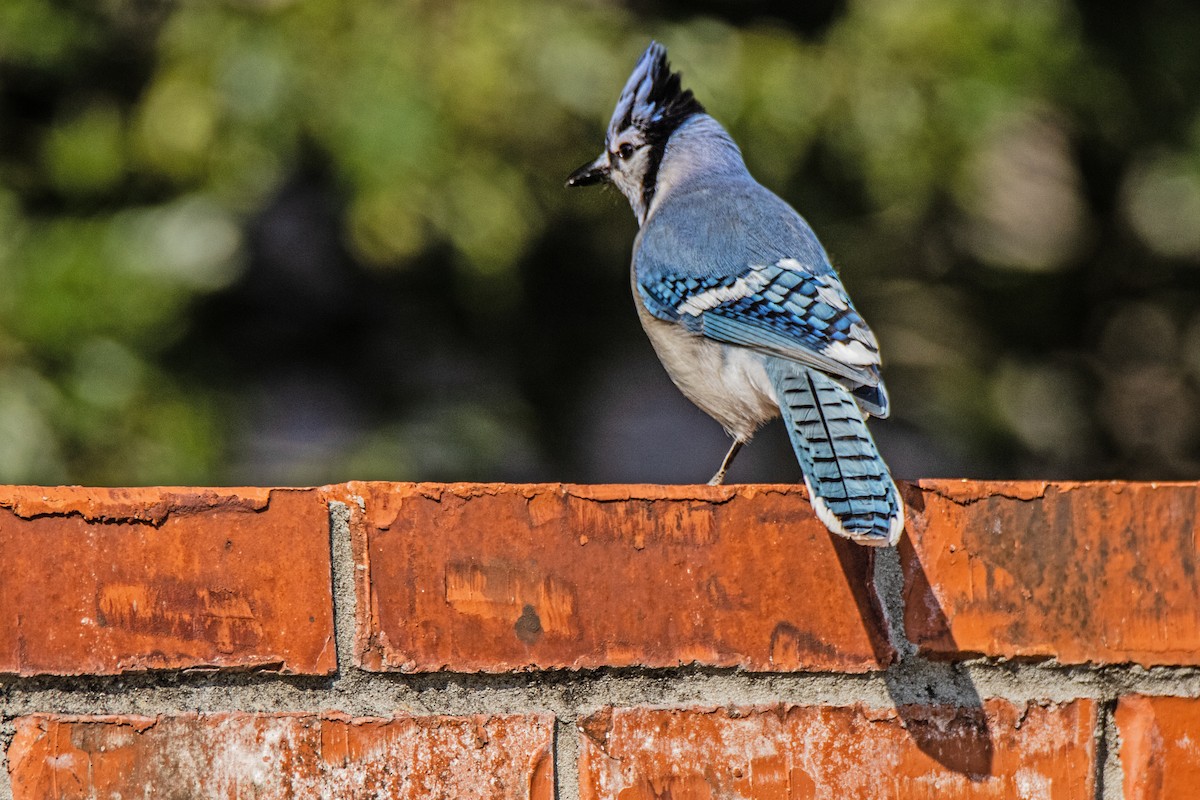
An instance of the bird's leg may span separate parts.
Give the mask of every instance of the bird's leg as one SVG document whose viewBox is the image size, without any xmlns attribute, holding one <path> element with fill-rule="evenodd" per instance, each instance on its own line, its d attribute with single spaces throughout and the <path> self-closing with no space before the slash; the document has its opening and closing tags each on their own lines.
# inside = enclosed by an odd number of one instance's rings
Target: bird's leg
<svg viewBox="0 0 1200 800">
<path fill-rule="evenodd" d="M 710 480 L 707 484 L 713 486 L 722 484 L 727 472 L 731 465 L 735 457 L 743 445 L 743 441 L 739 439 L 735 439 L 731 447 L 724 458 L 718 471 Z"/>
</svg>

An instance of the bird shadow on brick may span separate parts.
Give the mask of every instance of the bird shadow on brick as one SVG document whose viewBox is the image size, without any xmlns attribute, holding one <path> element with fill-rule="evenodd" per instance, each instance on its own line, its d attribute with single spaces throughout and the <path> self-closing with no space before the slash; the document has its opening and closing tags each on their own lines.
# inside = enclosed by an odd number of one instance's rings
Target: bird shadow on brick
<svg viewBox="0 0 1200 800">
<path fill-rule="evenodd" d="M 994 745 L 982 699 L 968 672 L 952 662 L 936 662 L 922 657 L 908 639 L 904 627 L 904 579 L 897 550 L 866 551 L 860 545 L 836 538 L 834 548 L 875 651 L 876 662 L 886 668 L 882 676 L 891 701 L 917 747 L 943 766 L 979 783 L 992 775 Z M 931 591 L 922 599 L 936 626 L 952 641 L 949 622 Z M 910 576 L 912 585 L 929 585 L 922 568 L 906 538 L 898 547 L 906 549 L 906 558 L 916 573 Z M 851 578 L 862 574 L 860 558 L 875 558 L 875 591 Z M 919 512 L 923 510 L 919 491 L 906 492 L 910 509 Z"/>
</svg>

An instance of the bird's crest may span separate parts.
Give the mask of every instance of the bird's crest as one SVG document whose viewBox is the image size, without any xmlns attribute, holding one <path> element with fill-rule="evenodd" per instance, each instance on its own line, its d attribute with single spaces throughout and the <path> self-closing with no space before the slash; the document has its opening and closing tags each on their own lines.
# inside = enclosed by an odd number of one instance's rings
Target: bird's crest
<svg viewBox="0 0 1200 800">
<path fill-rule="evenodd" d="M 682 89 L 680 72 L 671 73 L 665 46 L 652 41 L 637 63 L 624 88 L 614 111 L 606 138 L 611 141 L 630 126 L 634 126 L 647 133 L 668 134 L 687 118 L 697 113 L 705 113 L 704 107 L 696 100 L 691 91 Z"/>
</svg>

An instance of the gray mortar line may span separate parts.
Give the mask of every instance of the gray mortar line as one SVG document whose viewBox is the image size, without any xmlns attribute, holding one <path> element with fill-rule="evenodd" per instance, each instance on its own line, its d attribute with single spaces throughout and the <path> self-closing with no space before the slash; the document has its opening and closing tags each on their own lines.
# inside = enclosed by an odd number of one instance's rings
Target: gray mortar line
<svg viewBox="0 0 1200 800">
<path fill-rule="evenodd" d="M 5 719 L 0 723 L 0 800 L 13 800 L 11 781 L 8 770 L 7 755 L 8 746 L 15 732 L 15 728 L 9 720 Z"/>
<path fill-rule="evenodd" d="M 387 716 L 400 712 L 419 714 L 505 714 L 548 711 L 568 722 L 606 706 L 765 705 L 776 703 L 847 705 L 862 701 L 874 706 L 890 705 L 882 675 L 796 674 L 756 674 L 683 668 L 676 670 L 603 671 L 580 673 L 551 672 L 504 675 L 445 674 L 433 675 L 394 675 L 363 673 L 330 681 L 247 674 L 203 677 L 176 685 L 161 685 L 169 676 L 143 676 L 107 679 L 21 679 L 10 685 L 5 718 L 40 712 L 70 714 L 139 714 L 244 711 L 258 712 L 287 711 L 314 712 L 337 710 L 360 715 Z"/>
<path fill-rule="evenodd" d="M 1120 737 L 1115 718 L 1115 701 L 1109 701 L 1102 709 L 1100 740 L 1098 744 L 1098 754 L 1102 760 L 1097 780 L 1097 800 L 1123 800 L 1124 796 L 1123 766 L 1120 757 Z"/>
<path fill-rule="evenodd" d="M 554 800 L 579 800 L 578 743 L 578 733 L 574 719 L 565 719 L 558 717 L 555 723 L 554 743 L 555 783 Z"/>
<path fill-rule="evenodd" d="M 493 675 L 479 674 L 390 675 L 360 672 L 333 679 L 289 677 L 256 673 L 185 676 L 166 674 L 102 678 L 23 678 L 7 683 L 3 720 L 37 712 L 75 714 L 141 714 L 242 711 L 342 712 L 385 717 L 398 712 L 422 714 L 520 713 L 546 710 L 568 721 L 607 706 L 706 706 L 791 704 L 802 705 L 848 705 L 859 703 L 879 709 L 901 704 L 977 705 L 980 699 L 994 697 L 1016 703 L 1035 701 L 1062 702 L 1083 698 L 1107 702 L 1129 693 L 1200 698 L 1200 671 L 1184 668 L 1145 670 L 1134 667 L 1059 667 L 1033 664 L 941 663 L 912 659 L 916 663 L 860 675 L 833 673 L 748 673 L 730 669 L 701 668 L 602 670 L 583 672 L 553 671 Z"/>
<path fill-rule="evenodd" d="M 350 528 L 350 509 L 345 503 L 331 500 L 328 504 L 329 511 L 331 562 L 332 569 L 331 582 L 337 667 L 338 677 L 348 677 L 354 673 L 354 652 L 356 633 L 356 566 L 353 555 Z"/>
<path fill-rule="evenodd" d="M 893 547 L 877 549 L 874 554 L 873 582 L 882 607 L 889 640 L 897 652 L 897 661 L 903 662 L 917 655 L 917 649 L 909 640 L 906 633 L 904 621 L 903 588 L 903 575 L 898 550 Z"/>
</svg>

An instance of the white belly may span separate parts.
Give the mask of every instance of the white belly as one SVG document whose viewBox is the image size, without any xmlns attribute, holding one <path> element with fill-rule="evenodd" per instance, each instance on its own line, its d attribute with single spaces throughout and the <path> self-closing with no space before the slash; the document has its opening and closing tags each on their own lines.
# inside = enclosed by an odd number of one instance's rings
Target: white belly
<svg viewBox="0 0 1200 800">
<path fill-rule="evenodd" d="M 739 441 L 747 442 L 761 425 L 779 415 L 778 403 L 760 354 L 737 346 L 727 345 L 686 330 L 683 326 L 658 319 L 645 309 L 639 299 L 635 297 L 639 318 L 656 352 L 673 382 L 687 398 L 721 424 L 728 433 Z"/>
</svg>

